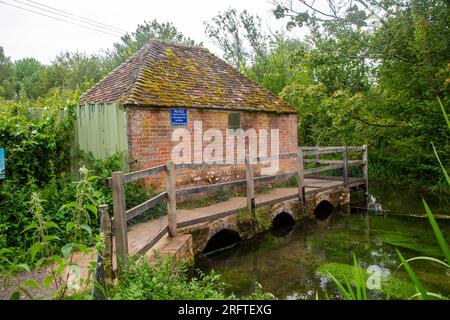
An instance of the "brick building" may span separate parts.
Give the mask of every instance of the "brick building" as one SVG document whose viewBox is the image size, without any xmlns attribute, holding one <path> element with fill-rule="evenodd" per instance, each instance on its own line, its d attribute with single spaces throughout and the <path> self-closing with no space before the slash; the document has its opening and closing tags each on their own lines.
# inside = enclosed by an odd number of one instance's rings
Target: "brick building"
<svg viewBox="0 0 450 320">
<path fill-rule="evenodd" d="M 82 96 L 80 105 L 77 110 L 78 117 L 77 134 L 78 144 L 82 150 L 93 152 L 94 156 L 101 159 L 115 152 L 124 152 L 127 156 L 127 163 L 131 170 L 143 169 L 170 161 L 173 148 L 180 141 L 172 141 L 173 130 L 183 128 L 190 132 L 193 141 L 200 133 L 194 131 L 194 125 L 201 122 L 203 132 L 212 128 L 220 130 L 225 135 L 227 129 L 247 129 L 252 128 L 257 132 L 261 129 L 267 129 L 269 133 L 268 141 L 270 145 L 270 129 L 279 129 L 279 153 L 292 153 L 297 151 L 297 121 L 296 110 L 239 72 L 204 48 L 185 46 L 166 42 L 152 40 L 133 56 L 124 62 Z M 242 165 L 221 165 L 217 166 L 206 166 L 195 171 L 186 169 L 177 171 L 177 183 L 184 185 L 227 181 L 233 179 L 244 178 L 245 172 Z M 295 159 L 280 159 L 279 173 L 291 171 L 295 171 Z M 146 183 L 160 185 L 162 180 L 155 179 Z M 256 165 L 255 175 L 260 174 L 260 169 L 264 164 Z M 192 160 L 197 149 L 192 142 Z M 204 148 L 209 142 L 202 142 Z M 225 138 L 223 144 L 226 151 Z"/>
</svg>

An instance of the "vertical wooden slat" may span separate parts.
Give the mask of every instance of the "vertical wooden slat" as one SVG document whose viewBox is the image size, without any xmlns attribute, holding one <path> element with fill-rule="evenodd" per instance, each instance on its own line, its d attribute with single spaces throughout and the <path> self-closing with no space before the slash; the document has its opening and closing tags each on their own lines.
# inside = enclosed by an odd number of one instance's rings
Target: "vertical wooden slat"
<svg viewBox="0 0 450 320">
<path fill-rule="evenodd" d="M 247 198 L 247 206 L 251 213 L 254 215 L 256 206 L 255 205 L 254 184 L 254 179 L 253 181 L 254 176 L 253 169 L 253 164 L 250 163 L 250 159 L 247 155 L 246 160 L 246 178 Z"/>
<path fill-rule="evenodd" d="M 306 207 L 305 187 L 304 182 L 304 170 L 303 155 L 303 151 L 299 148 L 297 152 L 297 163 L 298 169 L 297 167 L 298 173 L 298 190 L 299 198 L 302 202 L 302 206 L 305 211 Z"/>
<path fill-rule="evenodd" d="M 317 165 L 321 164 L 319 163 L 320 157 L 319 150 L 320 148 L 317 144 L 315 147 L 317 152 L 316 157 L 316 165 Z"/>
<path fill-rule="evenodd" d="M 365 184 L 364 193 L 365 198 L 369 197 L 368 196 L 368 147 L 369 146 L 365 145 L 363 147 L 363 159 L 362 159 L 364 163 L 363 172 L 363 176 Z"/>
<path fill-rule="evenodd" d="M 343 150 L 343 178 L 345 187 L 348 188 L 349 185 L 348 180 L 348 148 L 346 145 Z"/>
<path fill-rule="evenodd" d="M 175 165 L 173 161 L 169 161 L 166 166 L 167 166 L 167 188 L 168 204 L 167 202 L 168 221 L 169 235 L 174 238 L 177 234 L 177 228 L 176 205 L 176 197 L 175 180 L 176 172 Z"/>
<path fill-rule="evenodd" d="M 113 202 L 114 224 L 115 234 L 116 254 L 116 258 L 119 271 L 120 271 L 120 266 L 123 262 L 126 266 L 128 253 L 127 230 L 125 199 L 125 189 L 123 171 L 112 172 L 112 188 Z"/>
<path fill-rule="evenodd" d="M 112 225 L 108 210 L 108 205 L 99 205 L 99 212 L 101 219 L 101 233 L 103 234 L 104 240 L 103 265 L 104 265 L 105 279 L 108 282 L 112 282 L 113 278 L 112 256 L 113 256 L 112 231 Z"/>
</svg>

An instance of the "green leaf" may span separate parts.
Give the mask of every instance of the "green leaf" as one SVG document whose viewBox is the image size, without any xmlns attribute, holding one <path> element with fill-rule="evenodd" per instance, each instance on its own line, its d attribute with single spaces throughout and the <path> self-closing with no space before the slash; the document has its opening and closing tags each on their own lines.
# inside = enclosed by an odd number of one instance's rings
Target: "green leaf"
<svg viewBox="0 0 450 320">
<path fill-rule="evenodd" d="M 17 269 L 21 269 L 24 270 L 29 273 L 31 273 L 30 267 L 26 264 L 17 264 L 13 266 Z"/>
<path fill-rule="evenodd" d="M 31 257 L 32 260 L 34 260 L 36 256 L 43 248 L 43 244 L 41 242 L 37 242 L 33 244 L 30 249 Z"/>
<path fill-rule="evenodd" d="M 1 248 L 0 251 L 0 256 L 5 254 L 8 253 L 12 253 L 13 251 L 11 249 L 5 248 Z"/>
<path fill-rule="evenodd" d="M 30 230 L 34 229 L 38 227 L 37 223 L 34 221 L 31 223 L 26 227 L 25 227 L 21 233 L 23 233 Z"/>
<path fill-rule="evenodd" d="M 80 225 L 81 229 L 85 230 L 91 237 L 92 234 L 92 230 L 90 226 L 86 224 L 82 224 Z"/>
<path fill-rule="evenodd" d="M 399 267 L 402 265 L 404 266 L 409 276 L 413 283 L 416 287 L 420 294 L 420 296 L 424 299 L 428 300 L 430 298 L 429 297 L 425 288 L 417 276 L 408 263 L 397 249 L 396 250 L 398 255 L 402 263 Z"/>
<path fill-rule="evenodd" d="M 70 232 L 75 226 L 74 222 L 68 222 L 66 225 L 66 232 Z"/>
<path fill-rule="evenodd" d="M 73 249 L 73 243 L 69 243 L 65 245 L 61 248 L 62 253 L 65 258 L 68 258 L 71 253 Z"/>
<path fill-rule="evenodd" d="M 431 292 L 427 292 L 427 295 L 434 297 L 441 300 L 448 300 L 450 299 L 440 294 L 435 293 Z M 422 294 L 419 293 L 417 293 L 408 298 L 410 300 L 418 297 Z"/>
<path fill-rule="evenodd" d="M 447 182 L 449 185 L 450 187 L 450 177 L 441 161 L 437 153 L 437 151 L 433 143 L 431 143 L 436 157 L 440 165 Z"/>
<path fill-rule="evenodd" d="M 40 268 L 42 265 L 46 260 L 46 259 L 47 258 L 44 257 L 40 258 L 40 259 L 36 261 L 35 266 L 35 268 Z"/>
<path fill-rule="evenodd" d="M 445 239 L 442 234 L 438 225 L 432 213 L 425 200 L 422 197 L 422 199 L 426 212 L 428 218 L 432 227 L 433 231 L 441 249 L 442 253 L 446 260 L 450 263 L 450 251 Z"/>
<path fill-rule="evenodd" d="M 328 270 L 327 272 L 329 276 L 333 281 L 336 285 L 343 296 L 345 300 L 352 300 L 351 297 L 347 291 L 343 286 L 339 280 L 337 280 Z"/>
<path fill-rule="evenodd" d="M 439 97 L 438 96 L 438 101 L 440 105 L 441 110 L 442 110 L 444 117 L 445 120 L 450 131 L 450 122 L 447 114 L 441 101 Z"/>
<path fill-rule="evenodd" d="M 421 260 L 433 262 L 443 265 L 445 267 L 450 269 L 450 265 L 439 259 L 433 258 L 434 257 L 423 256 L 420 256 L 412 258 L 406 260 L 409 264 L 409 262 L 417 260 Z"/>
<path fill-rule="evenodd" d="M 88 248 L 86 245 L 78 243 L 79 244 L 74 244 L 74 248 L 75 247 L 77 251 L 86 252 L 90 251 L 89 250 L 89 246 Z"/>
<path fill-rule="evenodd" d="M 58 212 L 65 209 L 71 208 L 77 206 L 77 203 L 75 202 L 71 202 L 66 204 L 65 204 L 60 208 Z"/>
<path fill-rule="evenodd" d="M 51 221 L 47 221 L 45 224 L 48 229 L 52 228 L 56 228 L 56 229 L 60 230 L 60 228 L 55 222 Z"/>
<path fill-rule="evenodd" d="M 46 235 L 44 238 L 45 240 L 50 242 L 51 241 L 55 240 L 59 240 L 61 239 L 57 236 L 51 235 Z"/>
<path fill-rule="evenodd" d="M 43 281 L 43 287 L 47 290 L 52 282 L 53 282 L 53 276 L 51 275 L 49 275 L 45 277 Z"/>
<path fill-rule="evenodd" d="M 22 284 L 27 287 L 31 287 L 35 289 L 40 290 L 41 288 L 38 283 L 34 280 L 32 279 L 30 279 L 26 281 Z"/>
<path fill-rule="evenodd" d="M 18 291 L 14 291 L 11 295 L 9 299 L 10 300 L 19 300 L 20 298 L 20 293 Z"/>
<path fill-rule="evenodd" d="M 97 209 L 94 205 L 88 204 L 84 206 L 95 215 L 97 215 Z"/>
</svg>

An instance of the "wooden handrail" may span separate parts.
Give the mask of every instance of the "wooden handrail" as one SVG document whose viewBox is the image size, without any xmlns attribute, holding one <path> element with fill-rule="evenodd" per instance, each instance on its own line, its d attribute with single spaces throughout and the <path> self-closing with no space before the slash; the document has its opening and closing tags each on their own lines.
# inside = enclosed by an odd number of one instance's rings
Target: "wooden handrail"
<svg viewBox="0 0 450 320">
<path fill-rule="evenodd" d="M 126 211 L 127 217 L 127 221 L 131 220 L 132 219 L 159 204 L 165 200 L 167 199 L 167 192 L 162 192 L 154 197 L 130 209 Z"/>
<path fill-rule="evenodd" d="M 320 160 L 314 159 L 304 159 L 303 162 L 305 163 L 309 163 L 328 164 L 342 164 L 345 162 L 342 160 L 328 160 L 318 159 Z M 364 161 L 360 160 L 348 160 L 349 167 L 350 166 L 358 166 L 364 164 Z"/>
<path fill-rule="evenodd" d="M 336 185 L 322 188 L 316 188 L 307 192 L 304 180 L 305 175 L 344 168 L 343 183 L 339 185 L 349 188 L 353 183 L 349 184 L 348 173 L 348 167 L 364 165 L 363 174 L 365 185 L 365 193 L 367 197 L 368 181 L 368 151 L 367 146 L 357 147 L 316 147 L 299 147 L 297 153 L 285 153 L 264 157 L 258 157 L 243 159 L 238 159 L 231 163 L 213 162 L 197 164 L 181 164 L 175 165 L 173 162 L 129 173 L 114 172 L 111 178 L 106 179 L 105 183 L 112 188 L 116 253 L 118 261 L 126 263 L 128 252 L 127 221 L 134 218 L 167 199 L 168 225 L 162 229 L 146 243 L 139 253 L 145 253 L 163 237 L 168 233 L 172 237 L 177 236 L 177 229 L 195 224 L 212 220 L 234 214 L 241 208 L 225 211 L 209 216 L 182 222 L 177 222 L 176 211 L 176 196 L 203 192 L 207 191 L 212 192 L 238 186 L 247 185 L 247 207 L 254 213 L 255 208 L 277 202 L 298 198 L 302 201 L 302 206 L 306 209 L 306 195 L 325 191 L 336 187 Z M 193 169 L 211 165 L 224 165 L 246 164 L 246 179 L 236 180 L 176 190 L 175 182 L 176 169 L 188 168 Z M 125 184 L 162 172 L 167 172 L 167 190 L 152 198 L 128 210 L 125 210 Z M 298 194 L 259 203 L 255 203 L 254 188 L 254 183 L 271 181 L 276 179 L 293 177 L 298 176 Z M 258 162 L 291 157 L 297 157 L 297 171 L 289 172 L 276 175 L 253 177 L 253 162 Z M 329 153 L 342 153 L 343 160 L 331 160 L 316 158 L 311 160 L 304 157 Z M 349 160 L 348 151 L 363 151 L 362 160 Z M 304 167 L 304 163 L 328 164 L 330 165 L 306 169 Z"/>
</svg>

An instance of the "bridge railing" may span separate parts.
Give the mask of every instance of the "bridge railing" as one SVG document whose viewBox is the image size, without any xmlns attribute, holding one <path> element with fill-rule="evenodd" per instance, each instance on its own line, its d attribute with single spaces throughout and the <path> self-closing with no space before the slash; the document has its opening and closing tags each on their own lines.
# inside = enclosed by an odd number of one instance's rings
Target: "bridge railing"
<svg viewBox="0 0 450 320">
<path fill-rule="evenodd" d="M 175 164 L 171 161 L 161 165 L 129 173 L 125 173 L 121 171 L 113 172 L 111 178 L 106 179 L 105 184 L 112 188 L 113 206 L 113 218 L 115 249 L 118 269 L 121 264 L 127 264 L 128 250 L 127 221 L 136 217 L 157 205 L 166 202 L 167 208 L 167 224 L 156 234 L 152 235 L 138 253 L 142 254 L 146 252 L 168 233 L 172 237 L 177 236 L 177 229 L 225 217 L 236 213 L 242 208 L 230 210 L 187 221 L 177 222 L 176 196 L 205 192 L 213 192 L 240 186 L 246 186 L 247 207 L 254 216 L 256 208 L 274 203 L 274 200 L 257 203 L 255 201 L 255 183 L 268 182 L 279 179 L 288 179 L 292 177 L 298 177 L 298 195 L 290 195 L 276 201 L 284 201 L 299 198 L 305 207 L 307 194 L 320 192 L 335 187 L 319 188 L 306 193 L 306 187 L 304 182 L 305 176 L 343 168 L 343 185 L 349 188 L 348 171 L 348 166 L 364 166 L 363 175 L 365 181 L 365 189 L 367 193 L 367 146 L 357 147 L 317 147 L 300 147 L 296 153 L 284 153 L 267 157 L 237 159 L 234 164 L 245 164 L 246 175 L 245 179 L 179 189 L 177 190 L 175 185 L 176 170 L 185 168 L 196 169 L 209 165 L 223 165 L 223 162 L 207 162 L 200 164 Z M 166 173 L 166 190 L 142 203 L 126 211 L 125 187 L 127 183 L 161 173 Z M 253 171 L 255 162 L 274 159 L 275 158 L 297 158 L 297 171 L 275 175 L 255 177 Z M 342 154 L 342 160 L 334 160 L 320 159 L 320 154 L 330 154 L 333 153 Z M 362 151 L 362 160 L 349 160 L 349 152 Z M 304 163 L 314 163 L 320 167 L 305 169 Z M 99 211 L 104 215 L 108 215 L 108 208 L 103 205 Z M 316 156 L 316 159 L 309 159 L 308 156 Z M 102 231 L 111 234 L 107 229 Z M 110 236 L 107 241 L 112 241 Z M 319 166 L 327 163 L 327 166 Z"/>
</svg>

